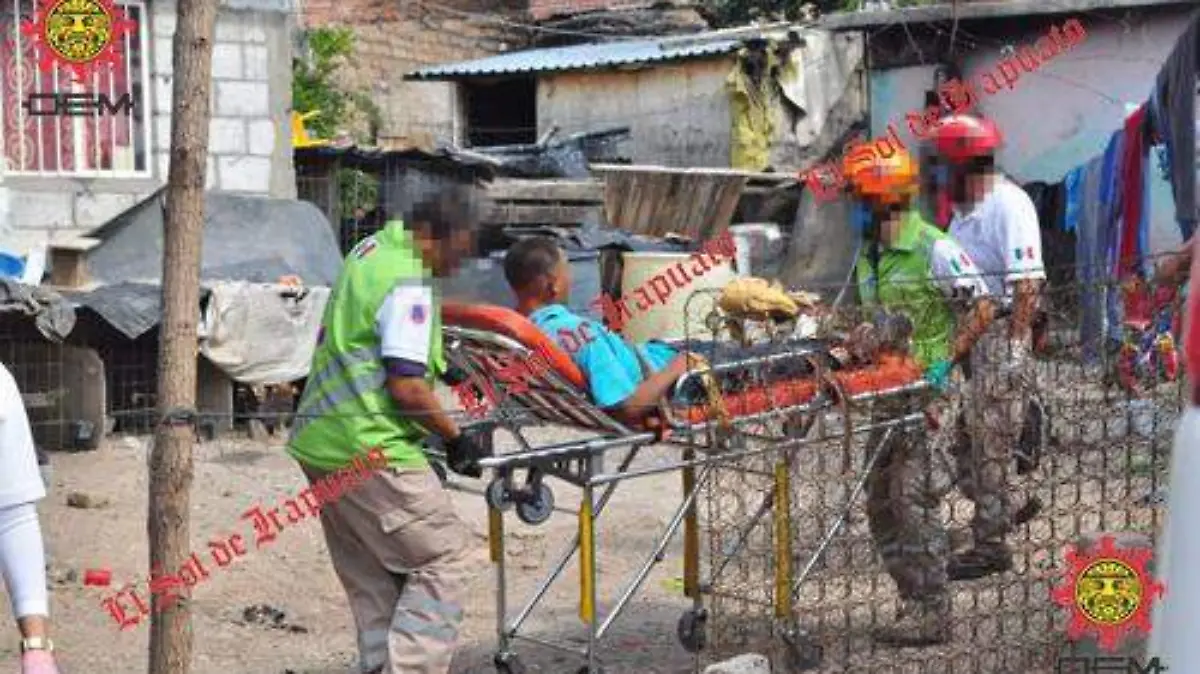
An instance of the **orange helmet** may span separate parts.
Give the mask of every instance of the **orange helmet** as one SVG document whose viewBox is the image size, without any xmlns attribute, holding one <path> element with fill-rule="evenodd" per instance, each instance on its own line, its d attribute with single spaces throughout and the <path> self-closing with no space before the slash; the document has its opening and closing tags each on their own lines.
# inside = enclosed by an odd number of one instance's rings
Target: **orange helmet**
<svg viewBox="0 0 1200 674">
<path fill-rule="evenodd" d="M 900 205 L 911 199 L 920 190 L 918 163 L 904 149 L 895 149 L 886 158 L 871 146 L 863 146 L 845 157 L 843 163 L 843 174 L 848 185 L 855 196 L 878 205 Z"/>
<path fill-rule="evenodd" d="M 975 158 L 994 154 L 1002 145 L 1003 137 L 996 125 L 992 121 L 965 115 L 952 115 L 941 120 L 934 129 L 932 141 L 939 155 L 952 163 L 961 164 Z"/>
</svg>

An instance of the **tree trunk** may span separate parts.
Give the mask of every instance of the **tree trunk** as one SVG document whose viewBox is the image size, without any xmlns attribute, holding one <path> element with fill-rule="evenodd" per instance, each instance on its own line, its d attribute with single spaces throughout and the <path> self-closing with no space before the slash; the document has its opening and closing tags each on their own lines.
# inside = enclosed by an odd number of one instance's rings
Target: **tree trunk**
<svg viewBox="0 0 1200 674">
<path fill-rule="evenodd" d="M 218 0 L 179 0 L 177 4 L 177 27 L 173 44 L 174 73 L 170 159 L 164 223 L 163 282 L 163 317 L 160 327 L 158 396 L 159 418 L 151 459 L 148 528 L 151 572 L 177 573 L 190 554 L 189 515 L 195 433 L 195 403 L 197 387 L 197 333 L 199 313 L 199 277 L 204 216 L 204 191 L 210 116 L 211 65 L 214 29 Z M 167 592 L 152 598 L 149 674 L 186 674 L 190 669 L 192 646 L 189 603 L 186 599 L 172 602 Z"/>
</svg>

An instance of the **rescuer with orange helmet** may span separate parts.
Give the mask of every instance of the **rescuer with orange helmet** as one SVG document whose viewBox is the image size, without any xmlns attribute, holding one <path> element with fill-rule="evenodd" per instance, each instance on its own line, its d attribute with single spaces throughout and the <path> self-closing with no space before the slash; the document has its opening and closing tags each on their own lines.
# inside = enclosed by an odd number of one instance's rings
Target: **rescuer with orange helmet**
<svg viewBox="0 0 1200 674">
<path fill-rule="evenodd" d="M 944 394 L 928 412 L 934 427 L 926 440 L 897 427 L 890 434 L 874 433 L 869 447 L 887 441 L 867 482 L 867 510 L 870 529 L 888 573 L 895 582 L 903 605 L 895 623 L 875 630 L 877 640 L 899 646 L 918 646 L 945 643 L 950 637 L 951 606 L 947 587 L 950 550 L 940 506 L 954 482 L 942 457 L 951 449 L 957 435 L 956 421 L 961 412 L 960 376 L 952 364 L 970 352 L 974 337 L 957 329 L 959 315 L 970 314 L 964 325 L 982 322 L 977 314 L 989 311 L 987 292 L 969 256 L 946 234 L 925 220 L 913 204 L 919 190 L 918 164 L 907 152 L 897 149 L 885 156 L 877 152 L 855 152 L 844 160 L 844 174 L 849 194 L 870 209 L 870 218 L 857 262 L 857 286 L 863 307 L 905 317 L 912 326 L 913 357 L 926 369 L 925 379 Z M 903 399 L 878 402 L 874 411 L 879 421 L 903 417 L 911 411 Z"/>
<path fill-rule="evenodd" d="M 1015 523 L 1031 518 L 1041 506 L 1034 497 L 1017 513 L 1011 506 L 1011 464 L 1015 454 L 1019 474 L 1036 468 L 1043 432 L 1042 409 L 1036 390 L 1032 335 L 1045 274 L 1038 214 L 1026 191 L 998 171 L 995 158 L 1004 143 L 1001 133 L 992 121 L 966 115 L 952 115 L 940 121 L 930 136 L 939 161 L 948 166 L 954 213 L 948 232 L 978 266 L 998 309 L 995 322 L 982 327 L 984 334 L 970 356 L 968 394 L 972 401 L 965 420 L 973 442 L 956 446 L 959 487 L 976 506 L 972 523 L 973 547 L 951 559 L 950 579 L 974 579 L 1011 569 L 1012 555 L 1005 538 Z"/>
</svg>

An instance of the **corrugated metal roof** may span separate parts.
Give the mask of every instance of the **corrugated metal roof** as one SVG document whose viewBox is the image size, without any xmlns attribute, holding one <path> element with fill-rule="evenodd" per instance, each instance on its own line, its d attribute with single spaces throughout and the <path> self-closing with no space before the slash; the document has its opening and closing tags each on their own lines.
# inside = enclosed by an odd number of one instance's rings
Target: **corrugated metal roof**
<svg viewBox="0 0 1200 674">
<path fill-rule="evenodd" d="M 409 74 L 405 79 L 418 80 L 447 80 L 507 74 L 581 70 L 630 64 L 660 62 L 686 58 L 719 55 L 735 51 L 742 43 L 742 39 L 726 39 L 698 42 L 694 39 L 673 38 L 627 41 L 517 51 L 470 61 L 425 68 Z"/>
</svg>

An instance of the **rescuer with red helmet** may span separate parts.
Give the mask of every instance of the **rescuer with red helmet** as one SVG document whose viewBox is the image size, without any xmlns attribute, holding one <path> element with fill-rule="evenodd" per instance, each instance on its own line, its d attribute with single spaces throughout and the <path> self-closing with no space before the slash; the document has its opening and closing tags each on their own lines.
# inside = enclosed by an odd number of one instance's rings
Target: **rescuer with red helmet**
<svg viewBox="0 0 1200 674">
<path fill-rule="evenodd" d="M 971 524 L 974 547 L 952 558 L 949 570 L 951 580 L 972 579 L 1010 570 L 1013 559 L 1005 538 L 1015 522 L 1027 519 L 1041 506 L 1032 498 L 1020 515 L 1011 508 L 1010 470 L 1015 453 L 1022 473 L 1034 468 L 1040 447 L 1032 447 L 1033 459 L 1022 455 L 1022 430 L 1028 426 L 1041 443 L 1042 413 L 1036 390 L 1032 353 L 1032 329 L 1038 309 L 1041 286 L 1045 279 L 1039 221 L 1034 205 L 1024 190 L 998 171 L 995 159 L 1004 139 L 993 121 L 965 115 L 953 115 L 940 120 L 930 139 L 940 161 L 948 165 L 954 212 L 948 232 L 978 265 L 991 296 L 999 301 L 997 316 L 969 357 L 970 401 L 965 419 L 971 441 L 955 447 L 959 487 L 976 506 Z"/>
<path fill-rule="evenodd" d="M 879 627 L 873 634 L 878 641 L 899 646 L 918 646 L 944 643 L 950 639 L 951 604 L 947 588 L 950 547 L 941 514 L 942 502 L 954 483 L 942 457 L 950 450 L 958 435 L 956 420 L 961 412 L 961 377 L 952 364 L 964 358 L 982 331 L 971 332 L 972 326 L 987 325 L 992 309 L 987 290 L 968 255 L 949 236 L 925 220 L 912 203 L 919 191 L 918 163 L 906 152 L 897 148 L 885 156 L 869 148 L 845 158 L 844 173 L 849 194 L 871 210 L 857 266 L 857 284 L 861 302 L 865 309 L 905 318 L 912 326 L 912 351 L 915 360 L 925 368 L 925 379 L 943 394 L 928 411 L 935 427 L 925 438 L 903 427 L 873 434 L 868 446 L 875 447 L 886 440 L 867 482 L 867 511 L 870 531 L 889 575 L 894 579 L 902 602 L 895 624 Z M 911 412 L 908 400 L 884 399 L 873 410 L 877 421 L 900 418 Z M 867 324 L 854 332 L 871 330 Z"/>
</svg>

